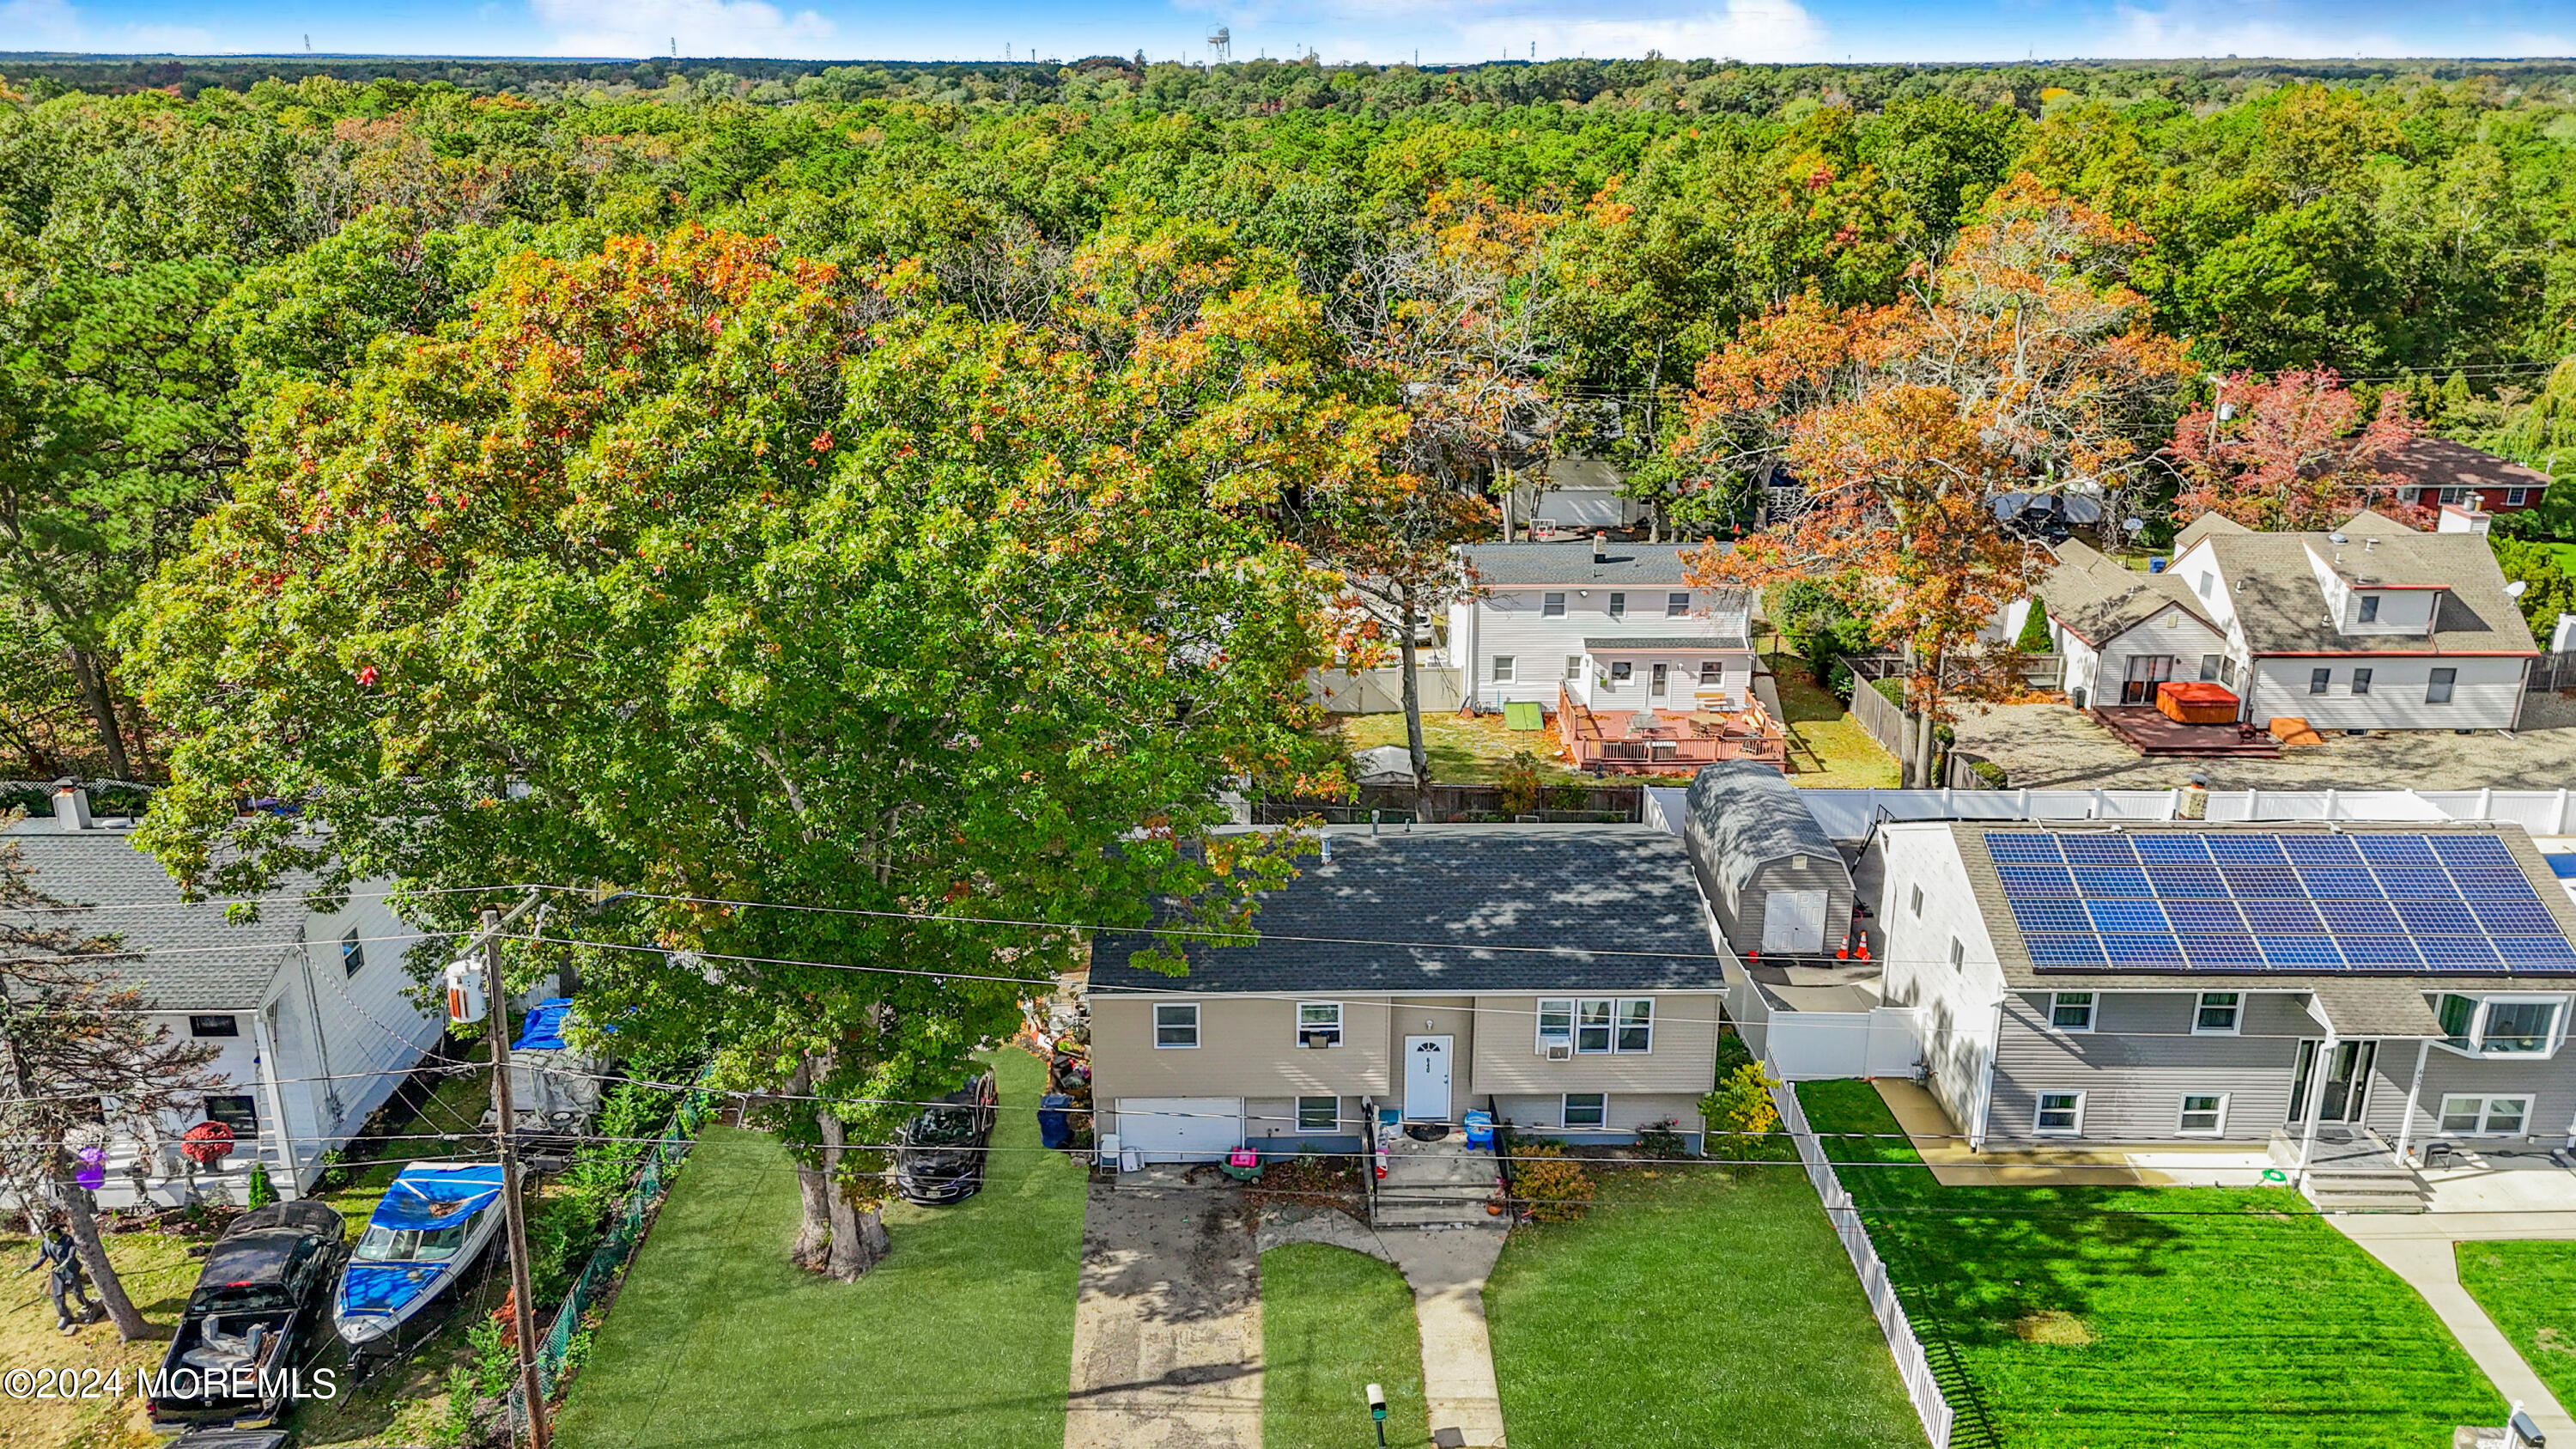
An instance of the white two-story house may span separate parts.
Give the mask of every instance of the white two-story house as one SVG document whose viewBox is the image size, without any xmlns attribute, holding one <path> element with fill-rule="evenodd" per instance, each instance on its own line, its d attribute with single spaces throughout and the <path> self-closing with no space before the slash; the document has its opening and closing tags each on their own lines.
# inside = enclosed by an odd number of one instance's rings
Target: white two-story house
<svg viewBox="0 0 2576 1449">
<path fill-rule="evenodd" d="M 2091 707 L 2153 705 L 2157 685 L 2167 680 L 2211 680 L 2237 693 L 2241 720 L 2301 717 L 2318 730 L 2511 729 L 2517 725 L 2536 643 L 2492 555 L 2479 514 L 2446 507 L 2440 532 L 2424 533 L 2372 512 L 2325 533 L 2260 533 L 2213 514 L 2195 520 L 2178 536 L 2172 565 L 2162 574 L 2137 574 L 2076 542 L 2060 546 L 2061 563 L 2039 585 L 2053 645 L 2066 660 L 2065 689 Z"/>
<path fill-rule="evenodd" d="M 1735 710 L 1750 703 L 1754 661 L 1750 597 L 1744 590 L 1697 588 L 1687 579 L 1688 558 L 1720 543 L 1638 544 L 1595 539 L 1560 543 L 1485 545 L 1467 551 L 1477 588 L 1451 606 L 1448 624 L 1449 659 L 1458 674 L 1461 699 L 1488 711 L 1512 702 L 1537 702 L 1553 710 L 1561 689 L 1589 708 L 1611 710 Z"/>
</svg>

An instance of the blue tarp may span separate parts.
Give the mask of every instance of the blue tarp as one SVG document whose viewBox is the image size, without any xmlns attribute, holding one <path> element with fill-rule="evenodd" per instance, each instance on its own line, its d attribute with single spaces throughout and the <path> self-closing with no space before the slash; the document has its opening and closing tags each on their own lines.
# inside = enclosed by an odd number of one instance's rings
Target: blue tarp
<svg viewBox="0 0 2576 1449">
<path fill-rule="evenodd" d="M 446 1265 L 352 1262 L 347 1268 L 339 1293 L 342 1314 L 388 1314 L 403 1306 L 445 1277 Z"/>
<path fill-rule="evenodd" d="M 541 1001 L 525 1018 L 522 1029 L 513 1049 L 564 1049 L 568 1045 L 561 1033 L 564 1020 L 572 1004 L 570 998 L 550 998 Z"/>
<path fill-rule="evenodd" d="M 2561 878 L 2576 878 L 2576 854 L 2552 853 L 2544 856 L 2555 875 Z"/>
<path fill-rule="evenodd" d="M 450 1166 L 415 1164 L 404 1168 L 369 1220 L 371 1225 L 394 1229 L 433 1230 L 451 1226 L 494 1202 L 502 1188 L 502 1169 L 497 1163 Z"/>
</svg>

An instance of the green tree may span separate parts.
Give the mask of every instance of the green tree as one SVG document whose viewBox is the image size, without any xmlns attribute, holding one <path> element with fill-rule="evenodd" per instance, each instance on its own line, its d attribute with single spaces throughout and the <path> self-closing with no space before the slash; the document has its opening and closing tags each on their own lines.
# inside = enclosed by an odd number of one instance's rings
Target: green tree
<svg viewBox="0 0 2576 1449">
<path fill-rule="evenodd" d="M 2500 569 L 2509 584 L 2518 582 L 2524 587 L 2516 602 L 2541 645 L 2545 648 L 2552 637 L 2559 614 L 2576 613 L 2576 576 L 2569 576 L 2558 554 L 2550 545 L 2491 536 L 2490 541 Z"/>
<path fill-rule="evenodd" d="M 2030 601 L 2024 624 L 2014 646 L 2023 653 L 2042 654 L 2051 652 L 2050 626 L 2044 600 L 2034 593 Z"/>
<path fill-rule="evenodd" d="M 593 920 L 559 912 L 551 931 L 604 946 L 517 946 L 519 971 L 584 951 L 585 1020 L 614 1022 L 627 1051 L 715 1042 L 717 1082 L 768 1094 L 825 1191 L 809 1195 L 835 1273 L 863 1272 L 883 1238 L 848 1186 L 915 1103 L 955 1088 L 978 1045 L 1012 1030 L 1030 985 L 1080 958 L 1080 925 L 1138 923 L 1154 896 L 1190 896 L 1207 922 L 1246 923 L 1246 897 L 1281 873 L 1293 839 L 1210 838 L 1231 781 L 1334 768 L 1302 696 L 1327 585 L 1271 521 L 1284 491 L 1328 489 L 1375 463 L 1363 410 L 1327 390 L 1332 341 L 1286 277 L 1187 234 L 1107 238 L 1078 255 L 1049 315 L 1028 323 L 982 321 L 942 299 L 917 267 L 860 280 L 740 236 L 690 227 L 574 261 L 511 260 L 459 325 L 379 343 L 340 384 L 288 384 L 256 425 L 242 485 L 147 594 L 133 652 L 150 701 L 182 743 L 139 841 L 191 883 L 230 892 L 298 867 L 437 888 L 512 881 L 615 884 L 637 893 Z M 406 908 L 428 927 L 460 928 L 481 899 L 422 894 Z M 239 814 L 244 791 L 297 801 L 300 821 Z M 1185 942 L 1138 959 L 1181 970 Z"/>
</svg>

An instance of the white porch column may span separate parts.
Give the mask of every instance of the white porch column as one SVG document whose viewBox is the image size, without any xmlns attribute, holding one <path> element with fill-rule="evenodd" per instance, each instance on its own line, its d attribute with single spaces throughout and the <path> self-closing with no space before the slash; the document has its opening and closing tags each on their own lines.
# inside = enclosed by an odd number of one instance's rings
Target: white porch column
<svg viewBox="0 0 2576 1449">
<path fill-rule="evenodd" d="M 2309 1165 L 2320 1122 L 2323 1086 L 2332 1068 L 2333 1057 L 2341 1042 L 2330 1024 L 2312 1065 L 2301 1106 L 2306 1115 L 2305 1126 L 2296 1168 L 2302 1175 Z"/>
<path fill-rule="evenodd" d="M 2405 1163 L 2411 1137 L 2413 1122 L 2419 1103 L 2421 1082 L 2426 1069 L 2431 1039 L 2419 1039 L 2419 1048 L 2401 1121 L 2401 1131 L 2396 1147 L 2396 1155 L 2401 1166 Z"/>
</svg>

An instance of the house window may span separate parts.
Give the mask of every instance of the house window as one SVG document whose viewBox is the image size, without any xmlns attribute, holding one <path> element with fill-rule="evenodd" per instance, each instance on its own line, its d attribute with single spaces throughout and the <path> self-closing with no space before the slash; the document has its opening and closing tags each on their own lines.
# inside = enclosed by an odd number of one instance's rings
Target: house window
<svg viewBox="0 0 2576 1449">
<path fill-rule="evenodd" d="M 1549 592 L 1542 595 L 1542 618 L 1564 617 L 1566 610 L 1566 595 L 1562 592 Z"/>
<path fill-rule="evenodd" d="M 2220 1035 L 2235 1035 L 2241 1030 L 2242 994 L 2234 992 L 2201 993 L 2198 997 L 2193 1028 L 2195 1034 Z"/>
<path fill-rule="evenodd" d="M 1699 668 L 1698 683 L 1705 687 L 1719 687 L 1723 685 L 1725 670 L 1723 661 L 1702 661 Z"/>
<path fill-rule="evenodd" d="M 1645 1053 L 1651 1051 L 1653 1003 L 1651 999 L 1624 999 L 1619 1003 L 1616 1050 L 1621 1053 Z"/>
<path fill-rule="evenodd" d="M 2426 700 L 2427 704 L 2448 704 L 2452 702 L 2457 670 L 2453 668 L 2435 668 L 2430 671 Z"/>
<path fill-rule="evenodd" d="M 2381 599 L 2376 595 L 2362 595 L 2359 601 L 2358 622 L 2366 625 L 2377 621 Z"/>
<path fill-rule="evenodd" d="M 1301 1096 L 1296 1099 L 1297 1127 L 1302 1132 L 1332 1132 L 1340 1126 L 1340 1099 L 1335 1096 Z"/>
<path fill-rule="evenodd" d="M 208 1095 L 203 1100 L 206 1120 L 220 1122 L 232 1129 L 237 1140 L 254 1140 L 258 1134 L 258 1121 L 253 1099 L 249 1094 L 236 1095 Z"/>
<path fill-rule="evenodd" d="M 2197 577 L 2197 593 L 2205 600 L 2211 596 L 2214 574 L 2204 572 Z"/>
<path fill-rule="evenodd" d="M 2202 681 L 2216 681 L 2219 676 L 2219 670 L 2223 656 L 2215 654 L 2206 654 L 2201 657 L 2198 677 Z"/>
<path fill-rule="evenodd" d="M 1565 1129 L 1588 1128 L 1598 1129 L 1606 1124 L 1606 1093 L 1570 1093 L 1563 1096 L 1561 1122 Z"/>
<path fill-rule="evenodd" d="M 2177 1131 L 2182 1136 L 2217 1136 L 2222 1135 L 2229 1093 L 2194 1093 L 2182 1095 Z"/>
<path fill-rule="evenodd" d="M 1690 610 L 1690 595 L 1686 592 L 1674 592 L 1667 595 L 1666 616 L 1670 618 L 1686 617 Z"/>
<path fill-rule="evenodd" d="M 1911 888 L 1910 905 L 1911 914 L 1918 917 L 1922 914 L 1925 897 L 1922 887 L 1918 884 Z"/>
<path fill-rule="evenodd" d="M 1954 936 L 1950 943 L 1949 961 L 1954 971 L 1962 971 L 1964 963 L 1964 944 L 1962 940 Z"/>
<path fill-rule="evenodd" d="M 2447 1048 L 2475 1055 L 2545 1055 L 2553 1050 L 2559 1025 L 2561 1002 L 2556 999 L 2491 999 L 2453 994 L 2442 996 L 2437 1013 Z"/>
<path fill-rule="evenodd" d="M 1541 999 L 1537 1005 L 1537 1046 L 1539 1055 L 1547 1056 L 1550 1046 L 1571 1049 L 1573 1031 L 1574 1003 L 1569 999 Z"/>
<path fill-rule="evenodd" d="M 358 928 L 352 927 L 341 938 L 340 953 L 345 975 L 354 976 L 365 964 L 364 946 Z"/>
<path fill-rule="evenodd" d="M 1496 684 L 1516 683 L 1516 656 L 1495 655 L 1492 661 L 1493 680 Z"/>
<path fill-rule="evenodd" d="M 2236 680 L 2236 666 L 2232 658 L 2222 656 L 2220 671 L 2220 682 L 2230 688 L 2234 687 Z"/>
<path fill-rule="evenodd" d="M 238 1018 L 232 1015 L 193 1015 L 188 1018 L 190 1035 L 197 1038 L 238 1037 L 240 1033 Z"/>
<path fill-rule="evenodd" d="M 1587 999 L 1578 1002 L 1575 1039 L 1576 1051 L 1583 1053 L 1609 1053 L 1612 1049 L 1613 1039 L 1612 1021 L 1616 1005 L 1611 999 Z"/>
<path fill-rule="evenodd" d="M 1297 1008 L 1297 1040 L 1301 1047 L 1338 1047 L 1343 1041 L 1343 1005 L 1338 1002 L 1299 1002 Z"/>
<path fill-rule="evenodd" d="M 2516 487 L 2505 490 L 2505 506 L 2512 507 L 2521 507 L 2526 504 L 2529 489 Z"/>
<path fill-rule="evenodd" d="M 2353 672 L 2350 688 L 2350 692 L 2355 695 L 2368 695 L 2374 671 L 2367 667 L 2358 667 Z"/>
<path fill-rule="evenodd" d="M 1195 1003 L 1157 1003 L 1154 1008 L 1155 1044 L 1157 1048 L 1195 1048 L 1199 1046 L 1199 1005 Z"/>
<path fill-rule="evenodd" d="M 1579 681 L 1582 677 L 1584 656 L 1579 654 L 1565 656 L 1565 661 L 1563 678 L 1567 681 Z"/>
<path fill-rule="evenodd" d="M 2321 695 L 2327 693 L 2330 686 L 2331 676 L 2331 668 L 2316 668 L 2311 671 L 2307 692 L 2313 695 Z"/>
<path fill-rule="evenodd" d="M 2049 1025 L 2059 1030 L 2072 1033 L 2091 1032 L 2094 1028 L 2096 994 L 2089 992 L 2059 992 L 2050 996 Z"/>
<path fill-rule="evenodd" d="M 1630 681 L 1633 676 L 1633 664 L 1627 661 L 1620 661 L 1610 664 L 1610 678 L 1613 685 Z"/>
<path fill-rule="evenodd" d="M 2080 1135 L 2085 1093 L 2078 1092 L 2039 1094 L 2034 1122 L 2035 1132 L 2045 1135 Z"/>
<path fill-rule="evenodd" d="M 1608 615 L 1614 619 L 1623 618 L 1626 610 L 1626 593 L 1613 591 L 1609 594 Z"/>
<path fill-rule="evenodd" d="M 2440 1121 L 2442 1132 L 2463 1135 L 2517 1135 L 2523 1132 L 2528 1118 L 2530 1099 L 2526 1096 L 2490 1096 L 2448 1095 L 2443 1098 Z"/>
</svg>

